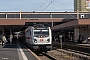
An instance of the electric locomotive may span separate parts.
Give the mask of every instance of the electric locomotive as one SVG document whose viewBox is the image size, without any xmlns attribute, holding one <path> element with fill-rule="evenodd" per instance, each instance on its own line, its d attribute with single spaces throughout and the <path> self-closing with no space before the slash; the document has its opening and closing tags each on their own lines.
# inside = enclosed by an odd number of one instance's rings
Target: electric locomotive
<svg viewBox="0 0 90 60">
<path fill-rule="evenodd" d="M 40 52 L 38 51 L 42 52 L 46 52 L 52 49 L 52 36 L 50 27 L 39 27 L 41 26 L 37 27 L 33 27 L 32 26 L 28 27 L 25 31 L 25 39 L 26 43 L 32 50 L 36 51 Z"/>
</svg>

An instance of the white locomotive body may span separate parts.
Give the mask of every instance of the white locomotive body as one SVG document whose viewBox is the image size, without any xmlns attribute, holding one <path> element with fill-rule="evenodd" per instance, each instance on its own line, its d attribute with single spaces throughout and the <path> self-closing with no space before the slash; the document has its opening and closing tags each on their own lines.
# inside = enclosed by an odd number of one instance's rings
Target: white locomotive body
<svg viewBox="0 0 90 60">
<path fill-rule="evenodd" d="M 45 52 L 52 49 L 52 36 L 50 27 L 30 27 L 32 26 L 28 27 L 25 31 L 25 36 L 26 42 L 29 46 L 31 49 L 39 51 L 45 51 Z"/>
</svg>

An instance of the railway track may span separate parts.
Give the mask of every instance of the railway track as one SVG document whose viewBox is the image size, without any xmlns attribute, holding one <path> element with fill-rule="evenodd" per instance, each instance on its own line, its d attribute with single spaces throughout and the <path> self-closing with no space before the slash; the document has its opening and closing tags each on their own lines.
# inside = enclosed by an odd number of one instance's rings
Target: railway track
<svg viewBox="0 0 90 60">
<path fill-rule="evenodd" d="M 89 46 L 85 46 L 79 45 L 75 46 L 75 43 L 74 45 L 70 44 L 65 44 L 67 45 L 63 44 L 63 51 L 62 52 L 70 55 L 82 58 L 86 60 L 90 60 L 89 56 L 90 58 L 90 49 L 89 51 L 90 47 Z M 59 44 L 57 43 L 55 43 L 54 45 L 53 43 L 53 47 L 56 47 L 53 49 L 56 49 L 61 47 L 59 42 Z M 62 51 L 58 50 L 56 50 L 60 52 Z M 82 49 L 83 49 L 83 50 L 82 51 Z"/>
<path fill-rule="evenodd" d="M 57 60 L 55 58 L 45 53 L 39 54 L 36 53 L 32 51 L 34 53 L 42 60 Z M 26 47 L 30 49 L 30 47 L 29 47 L 24 43 L 22 42 Z"/>
<path fill-rule="evenodd" d="M 69 49 L 67 48 L 67 49 L 66 48 L 63 48 L 64 50 L 61 51 L 59 48 L 60 48 L 60 44 L 53 44 L 53 49 L 47 53 L 44 53 L 40 55 L 37 55 L 41 60 L 60 60 L 62 58 L 62 60 L 70 60 L 72 58 L 72 56 L 75 56 L 75 57 L 73 57 L 73 60 L 77 59 L 76 60 L 80 60 L 80 58 L 83 58 L 81 60 L 85 59 L 85 60 L 90 60 L 90 58 L 88 56 L 90 56 L 90 54 L 89 53 L 85 53 L 85 52 L 77 51 L 77 50 Z M 64 54 L 66 54 L 66 55 L 62 55 L 65 56 L 65 57 L 63 57 L 64 58 L 60 57 L 61 56 L 60 54 L 61 54 L 61 52 Z M 66 58 L 66 56 L 71 58 L 70 59 L 69 58 Z M 29 48 L 27 45 L 28 48 Z M 73 53 L 73 52 L 75 52 Z M 58 49 L 59 49 L 59 50 Z M 53 52 L 52 52 L 53 51 Z M 59 58 L 58 57 L 59 57 Z"/>
<path fill-rule="evenodd" d="M 56 49 L 56 50 L 49 51 L 47 54 L 46 56 L 46 54 L 41 56 L 39 56 L 42 60 L 81 60 L 79 58 L 69 55 L 63 52 L 62 51 L 62 56 L 61 54 L 61 50 L 60 49 Z M 47 55 L 51 57 L 50 58 L 46 57 Z M 52 59 L 53 56 L 54 59 Z M 49 59 L 47 59 L 47 58 L 48 58 Z"/>
<path fill-rule="evenodd" d="M 57 59 L 50 55 L 46 53 L 42 53 L 41 55 L 38 55 L 41 60 L 57 60 Z"/>
<path fill-rule="evenodd" d="M 85 52 L 86 53 L 90 53 L 90 46 L 89 45 L 85 45 L 77 44 L 70 43 L 66 44 L 68 43 L 63 43 L 62 46 L 63 49 L 66 49 L 70 50 L 70 48 L 73 52 L 75 50 L 76 51 Z M 53 47 L 57 46 L 55 47 L 60 48 L 61 47 L 60 43 L 53 43 Z"/>
<path fill-rule="evenodd" d="M 77 53 L 85 55 L 90 56 L 90 54 L 88 53 L 83 52 L 75 50 L 69 49 L 65 49 L 64 47 L 64 51 L 65 50 Z"/>
<path fill-rule="evenodd" d="M 39 55 L 34 52 L 41 60 L 60 60 L 60 59 L 64 60 L 68 60 L 69 59 L 64 59 L 60 57 L 60 52 L 54 52 L 57 50 L 52 50 L 46 53 L 39 54 Z M 29 47 L 25 44 L 24 44 L 26 47 L 30 49 L 30 47 Z M 33 52 L 33 51 L 32 50 L 32 52 Z M 53 51 L 53 52 L 52 53 L 52 51 Z M 53 54 L 53 55 L 52 56 L 52 54 Z M 58 57 L 59 57 L 59 58 L 58 59 Z"/>
<path fill-rule="evenodd" d="M 57 59 L 53 57 L 48 54 L 44 53 L 42 54 L 51 60 L 55 60 Z"/>
</svg>

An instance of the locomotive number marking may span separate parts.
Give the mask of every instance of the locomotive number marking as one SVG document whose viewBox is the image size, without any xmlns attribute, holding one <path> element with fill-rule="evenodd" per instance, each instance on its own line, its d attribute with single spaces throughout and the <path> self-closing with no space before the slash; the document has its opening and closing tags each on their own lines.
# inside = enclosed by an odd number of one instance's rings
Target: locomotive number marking
<svg viewBox="0 0 90 60">
<path fill-rule="evenodd" d="M 43 39 L 41 37 L 40 42 L 43 42 Z"/>
</svg>

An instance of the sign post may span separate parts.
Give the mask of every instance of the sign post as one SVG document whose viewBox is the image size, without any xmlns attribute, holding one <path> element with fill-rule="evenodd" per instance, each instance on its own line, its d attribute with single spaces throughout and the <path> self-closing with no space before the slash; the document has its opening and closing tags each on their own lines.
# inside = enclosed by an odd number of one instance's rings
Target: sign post
<svg viewBox="0 0 90 60">
<path fill-rule="evenodd" d="M 60 39 L 61 51 L 61 57 L 62 55 L 62 35 L 59 35 Z"/>
</svg>

